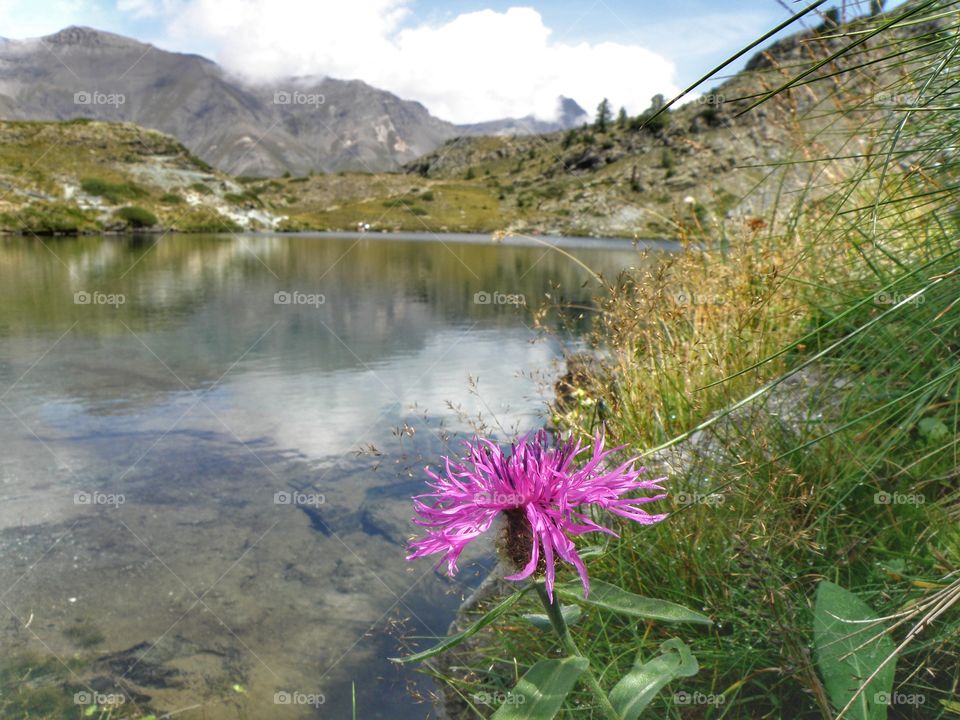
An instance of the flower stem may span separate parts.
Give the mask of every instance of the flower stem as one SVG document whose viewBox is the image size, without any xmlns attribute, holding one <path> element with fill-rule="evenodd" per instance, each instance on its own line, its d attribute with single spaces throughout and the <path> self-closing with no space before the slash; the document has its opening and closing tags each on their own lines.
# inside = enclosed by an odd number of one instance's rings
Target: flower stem
<svg viewBox="0 0 960 720">
<path fill-rule="evenodd" d="M 536 582 L 535 587 L 552 625 L 566 651 L 570 656 L 585 657 L 580 651 L 567 626 L 561 610 L 559 598 L 555 593 L 552 603 L 543 582 Z M 619 715 L 608 699 L 606 694 L 593 672 L 588 660 L 587 668 L 585 672 L 585 680 L 596 699 L 601 710 L 608 720 L 621 720 Z"/>
</svg>

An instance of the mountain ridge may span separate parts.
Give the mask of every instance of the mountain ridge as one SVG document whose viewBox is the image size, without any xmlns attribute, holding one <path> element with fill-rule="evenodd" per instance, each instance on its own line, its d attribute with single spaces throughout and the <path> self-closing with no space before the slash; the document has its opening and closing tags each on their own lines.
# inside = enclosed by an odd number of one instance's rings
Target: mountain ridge
<svg viewBox="0 0 960 720">
<path fill-rule="evenodd" d="M 200 158 L 221 170 L 234 175 L 270 176 L 348 170 L 377 172 L 395 170 L 454 137 L 494 131 L 501 133 L 541 132 L 565 127 L 563 120 L 553 123 L 528 118 L 494 120 L 462 127 L 433 116 L 423 104 L 371 86 L 363 80 L 315 76 L 283 78 L 267 83 L 250 83 L 201 55 L 168 51 L 133 38 L 84 26 L 70 26 L 45 37 L 0 42 L 0 120 L 69 120 L 83 117 L 110 122 L 131 122 L 175 136 Z M 559 97 L 562 108 L 572 101 Z"/>
</svg>

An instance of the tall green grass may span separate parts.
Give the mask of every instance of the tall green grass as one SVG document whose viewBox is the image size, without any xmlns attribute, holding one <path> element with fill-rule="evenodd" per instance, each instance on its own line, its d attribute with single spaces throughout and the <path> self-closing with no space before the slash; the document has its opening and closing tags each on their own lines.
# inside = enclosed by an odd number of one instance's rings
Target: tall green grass
<svg viewBox="0 0 960 720">
<path fill-rule="evenodd" d="M 887 621 L 898 652 L 895 691 L 924 698 L 923 705 L 891 706 L 889 717 L 960 718 L 960 385 L 960 174 L 958 170 L 960 47 L 958 2 L 907 2 L 885 15 L 861 18 L 836 29 L 828 23 L 809 33 L 785 60 L 757 71 L 753 84 L 761 90 L 732 102 L 737 111 L 766 110 L 794 139 L 794 151 L 766 168 L 767 177 L 754 194 L 773 198 L 764 215 L 714 228 L 686 222 L 682 231 L 700 246 L 645 274 L 624 274 L 601 299 L 596 334 L 597 360 L 567 377 L 555 411 L 555 422 L 574 432 L 592 434 L 602 422 L 610 439 L 669 471 L 671 518 L 653 527 L 622 526 L 622 539 L 609 541 L 591 564 L 591 574 L 636 592 L 701 608 L 719 623 L 697 638 L 685 633 L 700 662 L 702 672 L 661 694 L 650 718 L 835 718 L 839 711 L 825 690 L 813 654 L 813 599 L 817 583 L 826 578 L 857 594 Z M 472 702 L 478 692 L 508 689 L 549 640 L 517 619 L 485 635 L 460 667 L 442 677 L 463 700 L 464 716 L 489 715 L 492 709 Z M 573 632 L 610 685 L 626 671 L 639 649 L 653 655 L 669 629 L 586 613 Z M 592 717 L 588 697 L 580 695 L 565 711 L 569 717 Z M 681 690 L 713 702 L 679 703 Z"/>
</svg>

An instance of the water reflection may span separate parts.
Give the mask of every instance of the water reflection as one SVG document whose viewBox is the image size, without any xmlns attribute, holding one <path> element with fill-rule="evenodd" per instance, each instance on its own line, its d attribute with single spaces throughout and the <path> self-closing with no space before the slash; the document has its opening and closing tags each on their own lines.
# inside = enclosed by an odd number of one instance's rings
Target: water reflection
<svg viewBox="0 0 960 720">
<path fill-rule="evenodd" d="M 9 616 L 0 639 L 4 657 L 29 650 L 44 656 L 82 657 L 73 682 L 107 682 L 133 700 L 166 712 L 200 705 L 180 718 L 347 716 L 351 682 L 355 682 L 363 717 L 423 717 L 404 691 L 405 676 L 383 660 L 394 641 L 384 631 L 392 617 L 405 616 L 419 635 L 442 633 L 465 586 L 433 575 L 429 563 L 408 566 L 402 561 L 411 492 L 420 485 L 419 465 L 436 460 L 450 437 L 469 429 L 446 402 L 459 403 L 466 414 L 494 412 L 504 426 L 534 427 L 541 403 L 529 375 L 549 369 L 560 342 L 531 330 L 531 311 L 548 292 L 577 304 L 587 304 L 595 287 L 578 264 L 543 247 L 370 238 L 184 236 L 155 238 L 0 239 L 0 388 L 0 593 Z M 629 246 L 572 249 L 585 264 L 608 275 L 643 259 Z M 324 695 L 323 709 L 275 703 L 277 691 Z M 99 641 L 78 647 L 76 624 L 96 629 Z M 285 492 L 316 500 L 298 505 L 276 500 Z M 468 377 L 480 377 L 479 396 L 468 392 Z M 76 498 L 123 498 L 123 503 L 84 502 Z M 378 453 L 357 455 L 358 448 L 372 444 Z"/>
</svg>

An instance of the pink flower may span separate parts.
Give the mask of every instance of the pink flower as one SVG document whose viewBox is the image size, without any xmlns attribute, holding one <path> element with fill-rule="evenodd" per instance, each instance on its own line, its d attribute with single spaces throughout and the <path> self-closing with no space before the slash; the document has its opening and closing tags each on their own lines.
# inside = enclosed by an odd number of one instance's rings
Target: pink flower
<svg viewBox="0 0 960 720">
<path fill-rule="evenodd" d="M 522 580 L 539 571 L 545 574 L 547 592 L 552 600 L 556 556 L 577 568 L 586 594 L 590 593 L 587 570 L 570 537 L 590 532 L 603 532 L 617 537 L 613 531 L 596 523 L 585 512 L 590 504 L 645 525 L 661 521 L 667 516 L 649 514 L 639 506 L 665 497 L 665 492 L 653 496 L 625 497 L 639 490 L 663 490 L 660 483 L 667 479 L 639 480 L 646 468 L 634 469 L 635 457 L 610 470 L 605 461 L 621 447 L 604 450 L 602 433 L 596 436 L 592 449 L 571 438 L 550 449 L 545 430 L 521 438 L 506 457 L 499 446 L 485 439 L 465 443 L 469 453 L 462 463 L 445 458 L 445 473 L 441 476 L 427 468 L 433 491 L 413 498 L 415 511 L 420 516 L 412 521 L 428 530 L 426 536 L 412 542 L 409 560 L 443 552 L 451 576 L 457 572 L 457 561 L 466 545 L 491 528 L 498 513 L 504 512 L 506 522 L 499 549 L 520 570 L 508 580 Z"/>
</svg>

